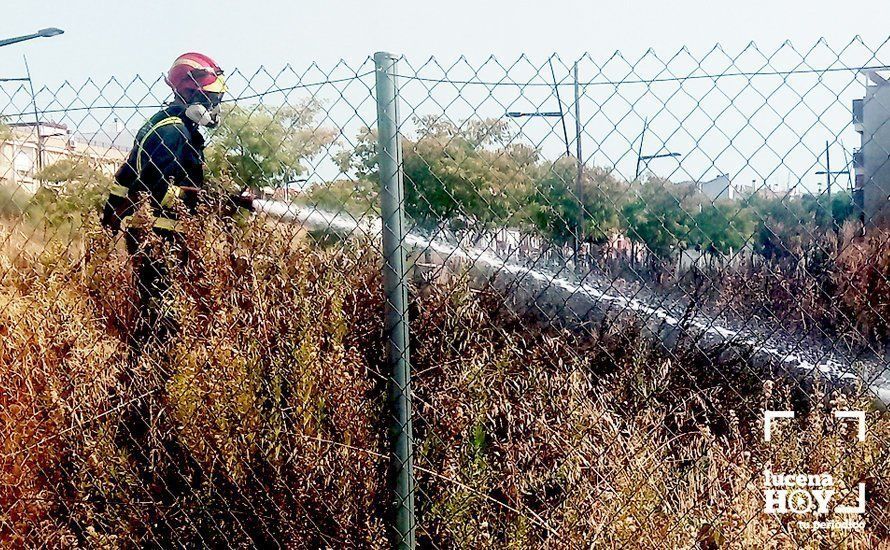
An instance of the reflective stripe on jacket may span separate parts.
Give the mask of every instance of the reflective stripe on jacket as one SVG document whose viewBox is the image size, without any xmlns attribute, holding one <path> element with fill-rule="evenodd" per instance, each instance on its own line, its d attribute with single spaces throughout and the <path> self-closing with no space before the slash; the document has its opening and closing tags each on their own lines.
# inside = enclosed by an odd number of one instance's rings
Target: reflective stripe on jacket
<svg viewBox="0 0 890 550">
<path fill-rule="evenodd" d="M 180 105 L 171 105 L 152 116 L 137 133 L 133 147 L 126 161 L 118 171 L 103 213 L 103 224 L 117 228 L 135 211 L 135 201 L 140 191 L 150 196 L 154 213 L 161 219 L 175 219 L 175 215 L 170 208 L 174 197 L 180 197 L 190 211 L 194 211 L 198 205 L 196 193 L 182 193 L 181 187 L 202 188 L 203 184 L 204 139 L 198 130 L 198 126 L 184 115 L 185 107 Z"/>
</svg>

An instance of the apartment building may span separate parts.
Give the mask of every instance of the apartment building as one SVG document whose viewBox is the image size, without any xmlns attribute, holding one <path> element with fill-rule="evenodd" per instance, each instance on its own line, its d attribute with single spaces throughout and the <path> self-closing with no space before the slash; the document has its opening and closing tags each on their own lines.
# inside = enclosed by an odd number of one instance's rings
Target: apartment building
<svg viewBox="0 0 890 550">
<path fill-rule="evenodd" d="M 873 72 L 871 72 L 866 87 L 866 93 L 863 99 L 854 100 L 852 108 L 854 127 L 861 137 L 861 148 L 854 151 L 853 160 L 855 175 L 854 200 L 866 229 L 873 227 L 890 228 L 890 82 Z"/>
<path fill-rule="evenodd" d="M 109 175 L 113 174 L 128 154 L 129 146 L 123 147 L 122 143 L 127 137 L 121 138 L 123 130 L 104 142 L 99 137 L 108 133 L 97 133 L 86 137 L 71 132 L 66 125 L 52 122 L 42 122 L 38 125 L 34 123 L 7 124 L 0 136 L 0 184 L 15 187 L 29 194 L 36 192 L 39 185 L 36 176 L 43 167 L 49 166 L 63 159 L 86 159 L 93 165 Z"/>
</svg>

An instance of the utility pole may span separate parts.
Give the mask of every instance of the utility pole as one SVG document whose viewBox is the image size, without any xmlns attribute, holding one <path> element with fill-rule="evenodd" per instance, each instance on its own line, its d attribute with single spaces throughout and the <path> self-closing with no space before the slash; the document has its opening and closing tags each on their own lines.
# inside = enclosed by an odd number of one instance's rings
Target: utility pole
<svg viewBox="0 0 890 550">
<path fill-rule="evenodd" d="M 823 171 L 817 171 L 815 175 L 826 175 L 827 212 L 832 229 L 837 233 L 839 233 L 839 228 L 834 217 L 832 202 L 832 178 L 837 175 L 845 174 L 845 173 L 849 175 L 849 169 L 834 171 L 831 170 L 830 161 L 830 145 L 829 141 L 826 141 L 825 150 L 825 161 L 826 169 Z"/>
<path fill-rule="evenodd" d="M 831 208 L 831 177 L 832 173 L 831 171 L 830 162 L 829 141 L 826 141 L 826 146 L 825 150 L 826 158 L 826 184 L 827 194 L 829 206 L 829 211 Z"/>
<path fill-rule="evenodd" d="M 648 118 L 645 118 L 643 127 L 640 139 L 638 154 L 638 158 L 636 166 L 634 181 L 638 180 L 640 175 L 642 156 L 644 141 L 648 125 Z"/>
<path fill-rule="evenodd" d="M 578 212 L 578 228 L 575 235 L 574 260 L 576 269 L 580 274 L 579 261 L 579 255 L 580 247 L 585 240 L 584 223 L 585 219 L 584 204 L 584 193 L 582 181 L 583 169 L 581 132 L 580 103 L 579 71 L 578 62 L 576 61 L 573 68 L 574 92 L 575 128 L 576 132 L 576 162 L 577 166 L 576 183 L 576 194 L 579 208 Z"/>
<path fill-rule="evenodd" d="M 23 58 L 26 71 L 26 75 L 30 90 L 35 121 L 36 143 L 36 157 L 37 173 L 42 173 L 44 156 L 43 151 L 43 137 L 41 133 L 41 126 L 33 83 L 26 56 L 23 55 Z"/>
<path fill-rule="evenodd" d="M 559 112 L 564 136 L 564 140 L 566 148 L 566 156 L 569 157 L 571 156 L 564 113 L 563 106 L 560 96 L 559 89 L 559 85 L 556 79 L 552 63 L 552 55 L 551 58 L 548 60 L 553 81 L 556 98 L 559 105 Z"/>
</svg>

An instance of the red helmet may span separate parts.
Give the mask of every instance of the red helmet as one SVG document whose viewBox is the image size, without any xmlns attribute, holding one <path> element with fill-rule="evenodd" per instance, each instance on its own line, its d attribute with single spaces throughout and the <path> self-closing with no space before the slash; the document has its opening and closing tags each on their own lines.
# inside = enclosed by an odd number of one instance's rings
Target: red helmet
<svg viewBox="0 0 890 550">
<path fill-rule="evenodd" d="M 175 60 L 166 77 L 166 81 L 177 95 L 188 100 L 195 91 L 202 91 L 222 94 L 227 90 L 222 69 L 208 56 L 198 53 L 190 52 L 180 56 Z"/>
</svg>

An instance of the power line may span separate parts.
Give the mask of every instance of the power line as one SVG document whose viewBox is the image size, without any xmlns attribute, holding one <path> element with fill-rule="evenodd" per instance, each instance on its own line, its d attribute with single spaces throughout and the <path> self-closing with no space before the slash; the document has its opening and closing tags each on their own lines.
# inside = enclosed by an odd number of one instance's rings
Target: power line
<svg viewBox="0 0 890 550">
<path fill-rule="evenodd" d="M 689 80 L 714 79 L 736 77 L 787 76 L 809 74 L 819 74 L 839 72 L 857 72 L 871 70 L 883 70 L 890 69 L 890 65 L 878 65 L 874 66 L 834 67 L 815 69 L 801 69 L 782 71 L 726 72 L 684 76 L 647 79 L 615 80 L 596 80 L 584 82 L 579 82 L 579 86 L 617 86 L 633 84 L 647 84 L 671 82 L 681 82 Z M 399 78 L 436 83 L 450 84 L 495 86 L 544 87 L 552 87 L 553 83 L 543 82 L 487 81 L 474 79 L 466 80 L 455 80 L 444 78 L 433 78 L 408 75 L 399 75 Z M 574 82 L 558 82 L 556 86 L 574 86 Z"/>
<path fill-rule="evenodd" d="M 271 89 L 266 91 L 223 99 L 227 103 L 258 98 L 277 93 L 285 93 L 295 90 L 347 82 L 360 79 L 372 75 L 372 70 L 352 76 L 338 79 L 333 79 Z M 110 110 L 162 108 L 164 103 L 128 105 L 97 105 L 78 107 L 61 108 L 40 110 L 40 114 L 52 114 L 98 110 Z M 25 116 L 31 114 L 23 112 L 6 114 L 0 113 L 0 116 L 7 117 Z M 20 79 L 0 79 L 0 81 L 29 81 L 28 77 Z"/>
<path fill-rule="evenodd" d="M 662 78 L 578 82 L 580 87 L 597 86 L 614 86 L 676 82 L 682 82 L 690 80 L 717 79 L 735 77 L 744 77 L 749 78 L 769 76 L 785 76 L 842 72 L 854 72 L 890 69 L 890 65 L 868 65 L 851 67 L 833 67 L 817 69 L 801 69 L 782 71 L 727 72 Z M 477 85 L 492 87 L 506 86 L 521 87 L 545 87 L 574 86 L 574 82 L 543 82 L 487 81 L 475 79 L 465 80 L 458 80 L 443 78 L 434 78 L 403 74 L 397 76 L 401 79 L 444 84 Z M 367 71 L 353 76 L 295 85 L 224 99 L 226 103 L 259 98 L 278 93 L 286 93 L 294 90 L 348 82 L 372 75 L 374 71 Z M 164 103 L 135 105 L 98 105 L 40 110 L 40 114 L 54 114 L 98 110 L 120 110 L 131 109 L 135 110 L 164 107 Z M 28 78 L 4 78 L 0 82 L 27 82 Z M 0 114 L 6 117 L 27 116 L 31 113 L 23 113 Z"/>
</svg>

